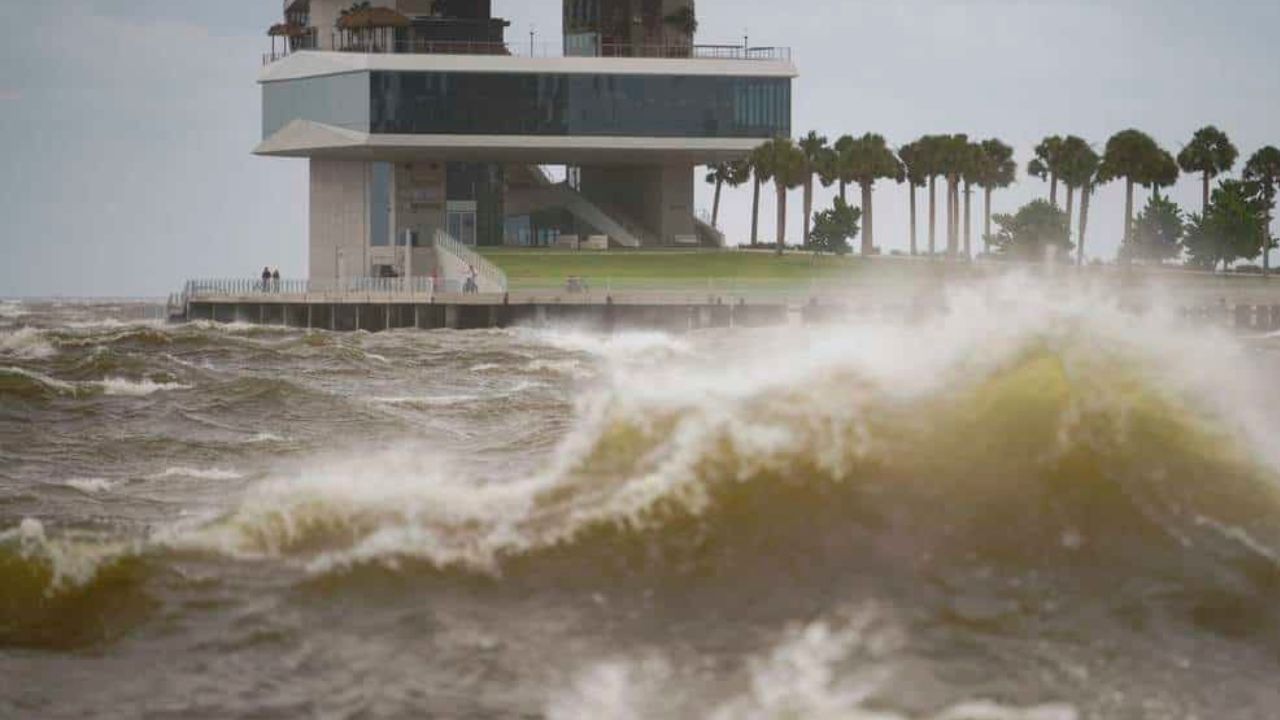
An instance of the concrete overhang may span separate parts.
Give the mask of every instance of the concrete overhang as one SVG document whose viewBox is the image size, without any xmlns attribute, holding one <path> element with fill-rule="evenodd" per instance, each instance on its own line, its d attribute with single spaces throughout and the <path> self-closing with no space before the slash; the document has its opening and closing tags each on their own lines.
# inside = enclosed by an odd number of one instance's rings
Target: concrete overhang
<svg viewBox="0 0 1280 720">
<path fill-rule="evenodd" d="M 389 161 L 438 160 L 487 161 L 491 163 L 567 164 L 575 165 L 688 163 L 702 165 L 742 159 L 768 138 L 606 137 L 582 136 L 435 135 L 380 135 L 303 120 L 294 120 L 253 149 L 253 154 L 281 158 L 320 158 L 332 160 L 378 160 Z"/>
<path fill-rule="evenodd" d="M 260 156 L 382 161 L 449 161 L 592 165 L 597 164 L 647 164 L 684 163 L 703 165 L 742 159 L 768 138 L 688 138 L 565 136 L 439 135 L 374 134 L 303 120 L 295 120 L 261 143 L 253 152 Z"/>
<path fill-rule="evenodd" d="M 300 51 L 265 66 L 259 75 L 259 82 L 264 83 L 357 72 L 376 71 L 524 74 L 585 74 L 753 77 L 798 77 L 798 72 L 790 60 L 739 59 L 696 59 L 569 57 L 534 58 L 498 55 L 396 54 L 371 54 L 342 52 Z"/>
</svg>

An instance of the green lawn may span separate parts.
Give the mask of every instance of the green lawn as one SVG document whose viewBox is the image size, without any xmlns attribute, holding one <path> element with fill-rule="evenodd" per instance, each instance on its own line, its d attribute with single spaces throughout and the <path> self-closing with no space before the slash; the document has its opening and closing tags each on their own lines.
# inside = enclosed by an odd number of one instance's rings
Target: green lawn
<svg viewBox="0 0 1280 720">
<path fill-rule="evenodd" d="M 778 257 L 769 252 L 724 250 L 718 251 L 676 250 L 614 251 L 598 252 L 536 249 L 481 248 L 482 254 L 505 271 L 513 288 L 562 286 L 568 276 L 584 277 L 595 286 L 661 284 L 693 285 L 709 281 L 718 283 L 739 282 L 746 284 L 797 284 L 813 280 L 845 277 L 865 266 L 864 262 L 856 258 L 793 253 Z"/>
</svg>

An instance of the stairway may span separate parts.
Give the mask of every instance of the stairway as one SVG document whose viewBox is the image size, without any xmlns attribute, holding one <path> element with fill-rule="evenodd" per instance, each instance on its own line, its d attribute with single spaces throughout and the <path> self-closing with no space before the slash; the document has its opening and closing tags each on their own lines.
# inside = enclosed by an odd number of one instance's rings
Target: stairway
<svg viewBox="0 0 1280 720">
<path fill-rule="evenodd" d="M 653 244 L 648 233 L 633 223 L 623 220 L 620 212 L 607 210 L 564 183 L 559 183 L 547 187 L 556 203 L 561 205 L 576 217 L 609 237 L 612 242 L 625 248 L 638 248 L 646 244 Z"/>
<path fill-rule="evenodd" d="M 474 267 L 479 294 L 502 294 L 508 291 L 508 281 L 505 272 L 471 248 L 464 245 L 443 231 L 436 231 L 434 238 L 437 266 L 440 271 L 440 292 L 461 292 Z"/>
<path fill-rule="evenodd" d="M 699 215 L 695 214 L 694 217 L 695 229 L 699 238 L 701 247 L 714 248 L 723 248 L 726 243 L 726 238 L 723 232 L 717 228 L 713 226 L 710 222 Z"/>
</svg>

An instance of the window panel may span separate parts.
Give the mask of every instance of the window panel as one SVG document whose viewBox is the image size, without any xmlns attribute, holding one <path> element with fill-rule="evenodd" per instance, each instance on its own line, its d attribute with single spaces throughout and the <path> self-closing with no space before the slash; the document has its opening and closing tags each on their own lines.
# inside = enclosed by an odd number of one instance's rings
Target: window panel
<svg viewBox="0 0 1280 720">
<path fill-rule="evenodd" d="M 651 136 L 656 137 L 758 137 L 790 134 L 788 118 L 778 109 L 789 103 L 790 79 L 780 78 L 745 79 L 705 76 L 550 75 L 465 73 L 425 73 L 378 71 L 372 73 L 370 131 L 377 133 L 418 134 Z"/>
</svg>

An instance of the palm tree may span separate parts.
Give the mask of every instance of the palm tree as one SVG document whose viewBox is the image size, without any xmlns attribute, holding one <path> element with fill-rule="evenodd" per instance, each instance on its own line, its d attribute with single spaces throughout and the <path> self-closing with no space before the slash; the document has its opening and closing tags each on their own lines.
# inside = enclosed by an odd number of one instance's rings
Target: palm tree
<svg viewBox="0 0 1280 720">
<path fill-rule="evenodd" d="M 988 139 L 979 144 L 980 151 L 976 159 L 978 167 L 977 185 L 984 190 L 984 248 L 989 249 L 991 238 L 991 222 L 992 218 L 991 205 L 993 190 L 1010 187 L 1016 179 L 1017 168 L 1013 148 L 997 139 Z"/>
<path fill-rule="evenodd" d="M 875 251 L 873 221 L 873 189 L 876 181 L 883 178 L 901 182 L 904 178 L 904 170 L 901 162 L 889 147 L 884 137 L 877 134 L 867 133 L 846 146 L 846 150 L 839 158 L 841 170 L 847 170 L 850 180 L 859 184 L 862 196 L 861 207 L 863 225 L 861 251 L 862 256 L 870 256 Z"/>
<path fill-rule="evenodd" d="M 936 255 L 936 180 L 945 175 L 944 162 L 944 154 L 947 137 L 942 135 L 926 135 L 918 140 L 915 144 L 918 148 L 921 165 L 928 178 L 929 215 L 928 238 L 929 256 Z"/>
<path fill-rule="evenodd" d="M 1050 202 L 1053 206 L 1057 207 L 1057 189 L 1060 172 L 1060 161 L 1062 146 L 1064 141 L 1062 137 L 1055 135 L 1044 138 L 1034 150 L 1035 158 L 1028 163 L 1028 174 L 1043 180 L 1047 178 L 1050 183 Z"/>
<path fill-rule="evenodd" d="M 1161 149 L 1153 161 L 1146 174 L 1144 185 L 1152 189 L 1152 200 L 1159 199 L 1159 189 L 1173 186 L 1177 182 L 1180 172 L 1176 159 L 1167 151 Z"/>
<path fill-rule="evenodd" d="M 959 213 L 959 182 L 968 160 L 968 140 L 966 135 L 939 136 L 937 141 L 936 169 L 941 171 L 947 182 L 947 255 L 953 258 L 958 251 Z"/>
<path fill-rule="evenodd" d="M 1160 164 L 1162 150 L 1150 136 L 1136 129 L 1128 129 L 1115 134 L 1107 142 L 1097 176 L 1097 184 L 1104 184 L 1123 177 L 1126 184 L 1125 221 L 1123 240 L 1126 244 L 1131 241 L 1133 218 L 1133 190 L 1136 183 L 1147 185 L 1154 166 Z"/>
<path fill-rule="evenodd" d="M 815 174 L 824 174 L 826 170 L 825 166 L 829 163 L 828 142 L 826 137 L 811 131 L 799 141 L 799 148 L 805 157 L 806 165 L 806 172 L 804 180 L 804 210 L 803 237 L 804 245 L 808 245 L 810 240 L 813 205 L 813 182 Z"/>
<path fill-rule="evenodd" d="M 1090 184 L 1096 173 L 1101 159 L 1085 139 L 1072 135 L 1063 139 L 1059 154 L 1059 178 L 1067 189 L 1066 210 L 1068 221 L 1068 236 L 1070 232 L 1070 225 L 1074 212 L 1075 190 L 1083 189 Z M 1083 246 L 1083 238 L 1079 245 Z"/>
<path fill-rule="evenodd" d="M 1230 171 L 1238 158 L 1238 150 L 1231 142 L 1226 134 L 1214 126 L 1210 125 L 1196 131 L 1190 143 L 1184 147 L 1177 157 L 1177 163 L 1181 170 L 1188 173 L 1202 173 L 1202 213 L 1207 211 L 1210 200 L 1210 189 L 1212 179 L 1219 175 Z"/>
<path fill-rule="evenodd" d="M 752 155 L 746 162 L 751 172 L 753 184 L 752 219 L 751 230 L 751 245 L 754 246 L 758 245 L 758 239 L 760 192 L 762 182 L 767 179 L 761 176 L 761 169 L 754 151 Z"/>
<path fill-rule="evenodd" d="M 915 257 L 918 253 L 917 242 L 917 219 L 916 188 L 925 186 L 928 181 L 928 174 L 920 141 L 916 141 L 902 146 L 898 152 L 898 156 L 904 167 L 904 175 L 909 188 L 910 228 L 910 254 Z"/>
<path fill-rule="evenodd" d="M 980 182 L 983 170 L 982 147 L 980 143 L 967 143 L 961 175 L 964 199 L 963 210 L 963 227 L 964 255 L 966 259 L 972 259 L 971 227 L 971 209 L 972 187 Z"/>
<path fill-rule="evenodd" d="M 1263 272 L 1265 277 L 1269 272 L 1269 254 L 1274 245 L 1270 233 L 1277 193 L 1280 188 L 1280 150 L 1272 146 L 1266 146 L 1254 153 L 1246 163 L 1243 173 L 1244 180 L 1257 184 L 1267 208 L 1266 229 L 1263 253 Z"/>
<path fill-rule="evenodd" d="M 712 226 L 718 228 L 718 219 L 721 202 L 722 188 L 725 184 L 736 188 L 745 182 L 751 175 L 751 169 L 748 161 L 734 161 L 717 164 L 709 167 L 706 177 L 706 183 L 715 185 L 715 190 L 712 217 Z"/>
<path fill-rule="evenodd" d="M 1089 217 L 1090 201 L 1097 184 L 1097 172 L 1096 169 L 1092 176 L 1084 179 L 1081 189 L 1081 204 L 1078 233 L 1079 239 L 1077 250 L 1077 266 L 1083 266 L 1085 256 L 1084 252 L 1086 235 Z"/>
<path fill-rule="evenodd" d="M 842 135 L 832 145 L 826 168 L 826 176 L 823 181 L 828 185 L 834 182 L 838 182 L 839 188 L 839 195 L 842 200 L 847 200 L 847 186 L 852 180 L 848 157 L 855 139 L 849 135 Z"/>
<path fill-rule="evenodd" d="M 757 177 L 767 180 L 773 179 L 777 193 L 777 254 L 781 255 L 785 246 L 787 190 L 797 187 L 803 182 L 807 168 L 804 154 L 790 138 L 780 137 L 769 141 L 757 148 L 753 153 L 753 159 L 757 168 Z"/>
</svg>

